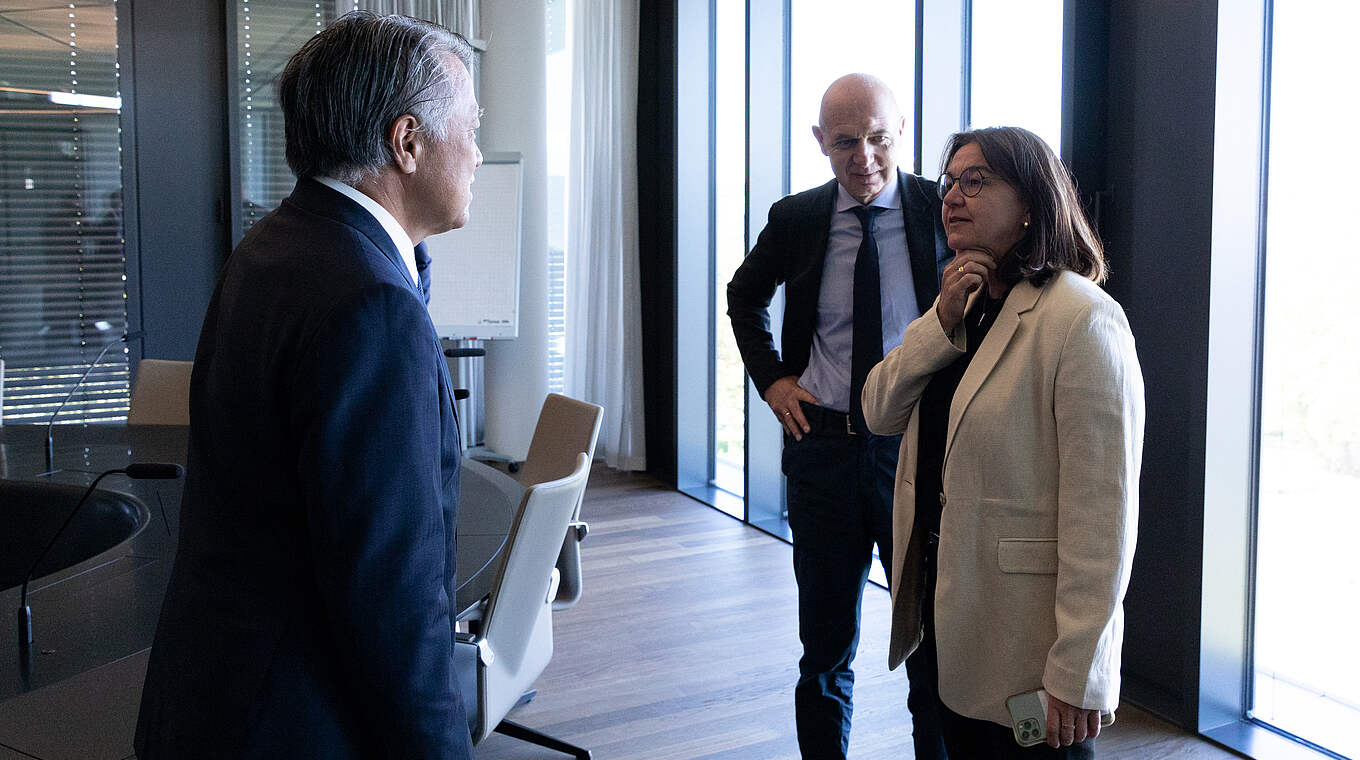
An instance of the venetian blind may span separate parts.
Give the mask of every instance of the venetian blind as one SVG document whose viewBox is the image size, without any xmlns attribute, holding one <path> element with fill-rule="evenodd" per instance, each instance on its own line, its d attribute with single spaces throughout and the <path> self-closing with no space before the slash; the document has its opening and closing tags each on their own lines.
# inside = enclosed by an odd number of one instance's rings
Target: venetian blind
<svg viewBox="0 0 1360 760">
<path fill-rule="evenodd" d="M 5 365 L 3 412 L 4 423 L 45 423 L 102 347 L 126 333 L 127 319 L 121 201 L 120 108 L 116 37 L 117 7 L 115 0 L 84 0 L 79 3 L 17 1 L 0 8 L 0 356 Z M 117 420 L 127 417 L 128 367 L 125 344 L 118 344 L 105 355 L 84 385 L 63 409 L 58 422 Z"/>
</svg>

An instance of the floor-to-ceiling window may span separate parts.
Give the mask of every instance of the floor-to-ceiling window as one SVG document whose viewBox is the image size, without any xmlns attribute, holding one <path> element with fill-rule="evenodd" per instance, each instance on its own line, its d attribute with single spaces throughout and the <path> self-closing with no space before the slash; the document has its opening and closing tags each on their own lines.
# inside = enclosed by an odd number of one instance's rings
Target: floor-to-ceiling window
<svg viewBox="0 0 1360 760">
<path fill-rule="evenodd" d="M 548 231 L 548 392 L 562 393 L 564 389 L 564 365 L 566 334 L 565 269 L 567 250 L 567 226 L 572 95 L 572 23 L 572 0 L 545 0 L 546 42 L 546 87 Z"/>
<path fill-rule="evenodd" d="M 833 10 L 824 0 L 790 0 L 790 134 L 789 157 L 791 192 L 795 192 L 819 185 L 832 178 L 830 164 L 813 137 L 811 127 L 817 123 L 822 95 L 831 82 L 844 74 L 857 72 L 875 75 L 891 88 L 906 119 L 906 130 L 898 145 L 897 159 L 907 171 L 912 168 L 911 146 L 914 140 L 915 57 L 916 11 L 914 2 L 873 2 L 857 0 L 836 3 Z"/>
<path fill-rule="evenodd" d="M 906 125 L 896 157 L 902 169 L 915 170 L 921 109 L 934 109 L 929 144 L 920 145 L 922 171 L 933 177 L 943 136 L 964 126 L 969 109 L 991 123 L 1019 124 L 1035 130 L 1057 147 L 1061 110 L 1062 0 L 1043 0 L 1025 14 L 998 0 L 888 3 L 846 0 L 832 7 L 816 0 L 749 0 L 685 4 L 680 9 L 680 61 L 708 61 L 707 68 L 681 67 L 679 87 L 679 321 L 678 404 L 679 482 L 682 490 L 741 517 L 769 532 L 787 536 L 779 458 L 781 435 L 766 405 L 744 376 L 726 313 L 725 285 L 765 224 L 768 207 L 781 196 L 821 185 L 833 174 L 812 133 L 824 91 L 835 78 L 854 71 L 878 76 L 894 91 Z M 769 307 L 777 346 L 783 301 L 778 293 Z M 1028 38 L 1023 44 L 1008 39 L 1004 32 L 1020 28 Z M 1030 90 L 1028 98 L 1011 95 L 1021 82 Z M 1025 67 L 1013 63 L 1023 53 Z"/>
<path fill-rule="evenodd" d="M 969 122 L 971 127 L 1020 126 L 1036 133 L 1057 152 L 1060 138 L 1063 35 L 1063 0 L 1028 0 L 1022 3 L 1011 0 L 971 0 L 970 27 L 970 87 Z"/>
<path fill-rule="evenodd" d="M 1360 559 L 1354 544 L 1360 532 L 1360 398 L 1354 391 L 1360 375 L 1360 351 L 1353 349 L 1357 310 L 1348 283 L 1360 247 L 1352 234 L 1347 207 L 1352 171 L 1346 128 L 1360 120 L 1360 102 L 1350 94 L 1360 66 L 1350 49 L 1354 30 L 1360 27 L 1360 5 L 1339 0 L 1274 2 L 1269 38 L 1269 100 L 1261 364 L 1258 503 L 1251 717 L 1348 757 L 1360 757 L 1360 657 L 1354 648 L 1360 617 Z"/>
<path fill-rule="evenodd" d="M 1204 548 L 1198 722 L 1202 733 L 1254 757 L 1360 757 L 1360 661 L 1354 646 L 1360 571 L 1353 539 L 1360 527 L 1360 409 L 1352 389 L 1360 370 L 1360 354 L 1348 349 L 1355 310 L 1348 294 L 1346 268 L 1356 248 L 1347 233 L 1345 205 L 1348 169 L 1341 132 L 1360 112 L 1344 84 L 1360 72 L 1347 50 L 1360 9 L 1336 0 L 1219 0 L 1215 99 L 1213 203 Z"/>
<path fill-rule="evenodd" d="M 714 2 L 681 8 L 681 57 L 709 60 L 705 73 L 681 71 L 680 180 L 680 327 L 681 360 L 678 367 L 681 407 L 708 398 L 707 411 L 683 407 L 677 421 L 680 440 L 680 488 L 778 535 L 787 535 L 779 459 L 780 437 L 777 423 L 746 378 L 726 314 L 726 285 L 764 224 L 769 205 L 783 195 L 821 184 L 831 178 L 829 165 L 812 135 L 822 93 L 836 77 L 855 71 L 882 77 L 894 89 L 908 124 L 898 157 L 907 170 L 912 167 L 915 93 L 915 56 L 909 53 L 915 46 L 916 3 L 878 4 L 856 0 L 831 12 L 824 4 L 802 0 L 750 0 L 744 3 Z M 874 46 L 862 43 L 865 24 L 895 32 Z M 695 355 L 690 346 L 696 333 L 708 335 L 706 356 Z M 777 344 L 782 301 L 778 295 L 770 309 Z M 701 247 L 708 250 L 702 279 L 687 274 L 699 260 Z M 707 445 L 706 461 L 686 452 Z M 694 306 L 708 304 L 702 315 Z"/>
<path fill-rule="evenodd" d="M 10 3 L 0 8 L 0 359 L 4 364 L 3 422 L 10 423 L 48 422 L 89 365 L 109 346 L 76 394 L 62 407 L 58 422 L 118 420 L 126 417 L 128 398 L 128 346 L 118 342 L 128 329 L 127 271 L 123 236 L 123 193 L 120 119 L 122 110 L 117 39 L 119 5 L 113 0 L 91 0 L 80 3 Z"/>
<path fill-rule="evenodd" d="M 766 404 L 744 374 L 726 313 L 725 286 L 764 226 L 770 205 L 783 196 L 821 185 L 832 178 L 831 167 L 812 134 L 826 86 L 845 73 L 874 74 L 893 90 L 906 124 L 896 155 L 900 168 L 933 176 L 944 136 L 965 126 L 970 109 L 990 123 L 1018 124 L 1035 130 L 1057 148 L 1061 115 L 1063 3 L 1059 0 L 1043 0 L 1023 13 L 998 0 L 888 3 L 844 0 L 833 7 L 816 0 L 751 0 L 680 5 L 679 60 L 708 62 L 707 69 L 685 66 L 679 71 L 678 249 L 677 477 L 680 489 L 776 535 L 789 537 L 780 464 L 781 432 Z M 771 329 L 778 347 L 783 301 L 778 291 L 770 304 Z M 1006 37 L 1017 29 L 1028 38 L 1022 44 Z M 1030 97 L 1016 97 L 1010 92 L 1023 84 Z M 1027 65 L 1014 65 L 1019 54 Z"/>
<path fill-rule="evenodd" d="M 714 505 L 739 518 L 744 514 L 746 432 L 745 427 L 744 368 L 731 329 L 727 328 L 725 286 L 746 253 L 746 107 L 747 73 L 746 6 L 739 2 L 714 3 L 713 77 L 714 113 L 713 136 L 713 239 L 714 275 L 712 297 L 714 327 L 712 469 L 712 483 L 717 491 Z"/>
</svg>

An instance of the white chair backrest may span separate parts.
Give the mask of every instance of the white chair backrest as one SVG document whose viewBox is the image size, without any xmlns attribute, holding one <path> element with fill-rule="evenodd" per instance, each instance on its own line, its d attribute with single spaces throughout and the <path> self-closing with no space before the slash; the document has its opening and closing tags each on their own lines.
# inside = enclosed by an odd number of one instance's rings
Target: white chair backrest
<svg viewBox="0 0 1360 760">
<path fill-rule="evenodd" d="M 550 592 L 555 591 L 554 567 L 572 512 L 585 488 L 591 460 L 583 453 L 577 453 L 575 468 L 565 477 L 531 486 L 526 491 L 508 538 L 503 562 L 485 615 L 482 636 L 494 656 L 486 666 L 483 714 L 491 728 L 504 716 L 547 665 L 552 653 Z"/>
<path fill-rule="evenodd" d="M 150 359 L 143 359 L 138 363 L 136 375 L 131 392 L 127 425 L 189 425 L 189 389 L 193 362 Z"/>
</svg>

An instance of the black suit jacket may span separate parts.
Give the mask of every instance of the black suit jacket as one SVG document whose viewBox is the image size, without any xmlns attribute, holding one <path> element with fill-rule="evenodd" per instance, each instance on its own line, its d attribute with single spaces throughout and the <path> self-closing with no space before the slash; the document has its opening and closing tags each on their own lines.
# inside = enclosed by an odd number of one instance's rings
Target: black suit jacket
<svg viewBox="0 0 1360 760">
<path fill-rule="evenodd" d="M 301 180 L 282 206 L 252 227 L 227 263 L 202 327 L 191 383 L 191 436 L 177 555 L 151 653 L 135 744 L 140 760 L 164 758 L 472 758 L 467 722 L 452 670 L 455 535 L 460 453 L 450 380 L 420 289 L 411 285 L 399 254 L 377 221 L 350 199 L 312 180 Z"/>
<path fill-rule="evenodd" d="M 801 376 L 807 366 L 817 320 L 818 302 L 830 227 L 837 194 L 836 179 L 823 185 L 782 199 L 771 207 L 767 224 L 727 287 L 729 310 L 736 341 L 749 375 L 762 395 L 775 380 L 787 376 Z M 933 182 L 899 170 L 899 192 L 917 301 L 923 311 L 937 298 L 942 270 L 954 253 L 948 248 L 941 218 L 941 204 Z M 784 316 L 781 335 L 782 354 L 775 348 L 768 307 L 778 285 L 786 284 Z"/>
</svg>

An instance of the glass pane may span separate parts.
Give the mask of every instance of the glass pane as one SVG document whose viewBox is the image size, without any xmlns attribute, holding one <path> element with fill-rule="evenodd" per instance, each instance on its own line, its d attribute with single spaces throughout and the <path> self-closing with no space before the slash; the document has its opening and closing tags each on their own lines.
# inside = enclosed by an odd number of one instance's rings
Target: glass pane
<svg viewBox="0 0 1360 760">
<path fill-rule="evenodd" d="M 234 4 L 237 27 L 237 86 L 239 107 L 236 115 L 239 138 L 242 202 L 242 231 L 247 230 L 292 191 L 295 179 L 286 163 L 283 115 L 277 101 L 277 80 L 289 58 L 310 38 L 335 18 L 337 10 L 341 13 L 354 9 L 350 3 L 328 4 L 324 10 L 319 3 L 302 0 L 283 0 L 265 3 L 242 0 Z"/>
<path fill-rule="evenodd" d="M 745 256 L 746 120 L 746 23 L 744 3 L 728 2 L 715 4 L 715 132 L 714 149 L 715 183 L 715 271 L 714 292 L 715 347 L 714 376 L 713 486 L 737 496 L 744 495 L 745 440 L 744 369 L 726 313 L 726 284 Z M 742 518 L 742 504 L 737 500 L 719 500 L 717 507 Z"/>
<path fill-rule="evenodd" d="M 1343 755 L 1360 758 L 1360 655 L 1354 646 L 1360 618 L 1360 567 L 1354 539 L 1360 532 L 1360 402 L 1354 383 L 1360 376 L 1360 353 L 1354 349 L 1355 299 L 1335 284 L 1329 269 L 1351 266 L 1357 251 L 1341 212 L 1340 241 L 1319 234 L 1321 220 L 1337 220 L 1336 211 L 1318 212 L 1318 181 L 1330 171 L 1345 185 L 1352 170 L 1341 149 L 1318 137 L 1319 131 L 1360 120 L 1360 101 L 1338 94 L 1337 83 L 1360 79 L 1360 62 L 1351 51 L 1353 32 L 1360 23 L 1360 6 L 1346 0 L 1275 2 L 1270 92 L 1269 155 L 1258 524 L 1253 716 Z"/>
<path fill-rule="evenodd" d="M 900 168 L 910 171 L 913 163 L 914 121 L 911 114 L 915 97 L 915 4 L 910 2 L 885 3 L 862 0 L 841 0 L 830 13 L 826 0 L 791 0 L 790 142 L 790 191 L 797 192 L 830 181 L 833 174 L 810 129 L 818 120 L 821 97 L 832 81 L 846 73 L 861 72 L 879 77 L 892 89 L 907 120 L 897 156 Z M 875 44 L 866 44 L 866 34 L 881 41 Z M 882 41 L 890 33 L 891 41 Z"/>
<path fill-rule="evenodd" d="M 567 228 L 572 92 L 572 4 L 570 0 L 546 0 L 545 12 L 547 53 L 546 60 L 546 87 L 548 227 L 548 388 L 549 392 L 562 393 L 564 388 L 565 316 L 565 260 L 567 244 Z"/>
<path fill-rule="evenodd" d="M 1060 149 L 1063 0 L 1030 0 L 1021 4 L 1010 0 L 972 0 L 971 74 L 970 126 L 1020 126 L 1035 132 L 1056 151 Z"/>
<path fill-rule="evenodd" d="M 79 392 L 63 407 L 59 422 L 125 419 L 128 399 L 127 345 L 118 343 L 127 326 L 120 144 L 121 103 L 117 59 L 117 6 L 113 0 L 93 0 L 79 4 L 25 3 L 4 10 L 0 31 L 0 357 L 5 363 L 3 420 L 7 423 L 46 422 L 91 363 L 99 359 Z"/>
</svg>

